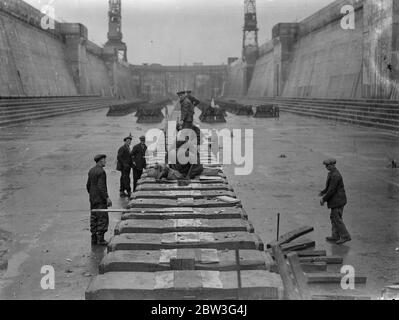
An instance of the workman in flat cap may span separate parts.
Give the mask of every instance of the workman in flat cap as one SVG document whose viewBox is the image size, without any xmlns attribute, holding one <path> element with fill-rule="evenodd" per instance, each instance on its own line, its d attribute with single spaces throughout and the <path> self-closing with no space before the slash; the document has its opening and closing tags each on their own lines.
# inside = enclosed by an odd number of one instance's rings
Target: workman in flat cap
<svg viewBox="0 0 399 320">
<path fill-rule="evenodd" d="M 100 209 L 107 209 L 112 206 L 112 202 L 109 197 L 107 189 L 107 177 L 104 168 L 106 165 L 106 155 L 101 154 L 94 157 L 96 164 L 89 172 L 86 187 L 90 197 L 90 206 L 91 210 Z M 90 221 L 91 241 L 92 245 L 108 245 L 104 238 L 105 233 L 108 231 L 109 221 L 108 212 L 91 212 Z"/>
<path fill-rule="evenodd" d="M 318 194 L 321 198 L 320 203 L 323 207 L 326 202 L 330 210 L 331 208 L 331 213 L 330 217 L 332 226 L 332 236 L 326 238 L 327 241 L 334 242 L 339 245 L 340 245 L 352 240 L 343 220 L 343 214 L 344 208 L 347 203 L 347 199 L 343 179 L 336 166 L 337 161 L 334 159 L 326 159 L 323 163 L 328 171 L 329 171 L 326 184 L 326 188 Z"/>
<path fill-rule="evenodd" d="M 129 136 L 124 139 L 124 145 L 118 150 L 117 161 L 117 170 L 121 172 L 120 185 L 120 197 L 122 198 L 127 197 L 131 198 L 131 181 L 130 176 L 132 168 L 132 162 L 130 146 L 132 141 L 132 136 Z"/>
<path fill-rule="evenodd" d="M 146 169 L 147 164 L 145 156 L 147 151 L 146 140 L 145 136 L 141 136 L 140 139 L 140 143 L 134 146 L 131 153 L 133 172 L 134 185 L 133 190 L 135 192 L 137 188 L 138 181 L 140 180 L 143 173 L 143 170 Z"/>
<path fill-rule="evenodd" d="M 188 95 L 187 91 L 181 91 L 177 93 L 181 107 L 181 120 L 183 123 L 183 129 L 191 129 L 193 124 L 194 116 L 195 110 L 194 112 L 195 107 L 192 102 Z"/>
</svg>

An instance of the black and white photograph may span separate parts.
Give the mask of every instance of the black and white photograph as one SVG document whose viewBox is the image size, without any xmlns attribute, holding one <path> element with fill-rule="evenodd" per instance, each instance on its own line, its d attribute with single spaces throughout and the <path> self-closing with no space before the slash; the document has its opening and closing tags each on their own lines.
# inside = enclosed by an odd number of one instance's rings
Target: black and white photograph
<svg viewBox="0 0 399 320">
<path fill-rule="evenodd" d="M 356 304 L 360 301 L 399 300 L 399 0 L 0 0 L 0 301 L 74 301 L 85 300 L 132 301 L 136 316 L 179 319 L 211 316 L 247 318 L 255 315 L 255 303 L 288 303 L 298 300 Z"/>
</svg>

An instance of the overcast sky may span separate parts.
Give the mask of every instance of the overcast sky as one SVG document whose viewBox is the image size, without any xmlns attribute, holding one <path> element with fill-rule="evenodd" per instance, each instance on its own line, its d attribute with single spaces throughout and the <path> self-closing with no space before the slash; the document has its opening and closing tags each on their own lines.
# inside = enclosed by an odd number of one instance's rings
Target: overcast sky
<svg viewBox="0 0 399 320">
<path fill-rule="evenodd" d="M 122 0 L 123 22 L 122 29 L 125 41 L 128 47 L 128 61 L 133 64 L 152 63 L 159 63 L 167 65 L 191 64 L 195 62 L 201 62 L 205 64 L 219 64 L 226 63 L 228 57 L 241 55 L 243 18 L 244 12 L 244 0 Z M 37 8 L 51 2 L 55 8 L 56 18 L 68 22 L 81 22 L 89 29 L 89 39 L 102 46 L 107 40 L 108 24 L 107 20 L 108 0 L 25 0 Z M 294 22 L 302 19 L 322 8 L 334 0 L 257 0 L 257 7 L 260 45 L 271 38 L 271 29 L 277 22 Z"/>
</svg>

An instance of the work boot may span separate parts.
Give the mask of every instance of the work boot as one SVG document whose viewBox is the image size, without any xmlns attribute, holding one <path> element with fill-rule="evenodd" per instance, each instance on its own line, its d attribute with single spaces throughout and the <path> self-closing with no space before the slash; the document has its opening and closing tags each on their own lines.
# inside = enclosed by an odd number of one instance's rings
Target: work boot
<svg viewBox="0 0 399 320">
<path fill-rule="evenodd" d="M 336 242 L 337 245 L 341 245 L 352 240 L 351 239 L 350 237 L 348 238 L 342 238 Z"/>
<path fill-rule="evenodd" d="M 105 246 L 109 244 L 108 243 L 104 238 L 104 234 L 98 234 L 97 237 L 97 244 L 101 246 Z"/>
<path fill-rule="evenodd" d="M 326 241 L 331 242 L 336 242 L 340 239 L 338 238 L 330 237 L 326 237 Z"/>
<path fill-rule="evenodd" d="M 132 194 L 133 193 L 129 192 L 127 194 L 128 199 L 130 199 Z"/>
<path fill-rule="evenodd" d="M 126 196 L 127 195 L 123 192 L 120 192 L 120 196 L 121 198 L 125 198 Z"/>
<path fill-rule="evenodd" d="M 97 235 L 96 234 L 92 234 L 91 237 L 91 243 L 92 245 L 96 245 L 97 243 Z"/>
</svg>

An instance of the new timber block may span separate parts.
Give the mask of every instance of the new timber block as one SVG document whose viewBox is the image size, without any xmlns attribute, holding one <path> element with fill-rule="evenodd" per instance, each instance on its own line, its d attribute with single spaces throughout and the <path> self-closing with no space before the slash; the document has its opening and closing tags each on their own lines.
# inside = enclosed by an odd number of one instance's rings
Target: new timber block
<svg viewBox="0 0 399 320">
<path fill-rule="evenodd" d="M 108 246 L 108 252 L 120 250 L 151 250 L 195 248 L 201 248 L 225 250 L 233 250 L 237 249 L 250 250 L 264 250 L 264 246 L 260 238 L 255 234 L 244 232 L 215 233 L 193 232 L 181 232 L 179 233 L 151 234 L 124 234 L 113 237 Z"/>
<path fill-rule="evenodd" d="M 208 199 L 215 198 L 221 196 L 226 196 L 236 198 L 236 196 L 234 192 L 222 190 L 211 190 L 207 191 L 193 190 L 168 190 L 166 191 L 137 191 L 132 195 L 132 199 L 174 199 L 185 198 L 202 199 L 206 198 Z"/>
<path fill-rule="evenodd" d="M 130 201 L 126 209 L 137 208 L 161 208 L 184 207 L 212 208 L 227 207 L 242 207 L 240 200 L 238 203 L 231 203 L 217 199 L 206 200 L 206 199 L 180 198 L 176 200 L 170 199 L 138 199 Z"/>
<path fill-rule="evenodd" d="M 195 253 L 193 250 L 189 250 L 185 249 L 187 250 L 181 250 L 177 252 L 176 256 L 171 257 L 170 260 L 170 269 L 173 270 L 195 270 L 195 264 L 196 260 Z"/>
<path fill-rule="evenodd" d="M 191 183 L 187 185 L 171 184 L 159 183 L 161 184 L 142 184 L 137 187 L 137 191 L 165 191 L 188 190 L 195 190 L 204 191 L 219 190 L 232 191 L 233 193 L 233 189 L 230 185 L 223 183 L 207 184 L 195 183 Z"/>
<path fill-rule="evenodd" d="M 184 208 L 132 208 L 130 213 L 126 213 L 122 215 L 122 220 L 139 219 L 147 219 L 151 220 L 166 219 L 210 219 L 214 220 L 221 219 L 242 219 L 247 220 L 248 216 L 243 208 L 228 207 L 212 208 L 193 208 L 188 207 Z"/>
<path fill-rule="evenodd" d="M 237 276 L 237 272 L 199 271 L 165 271 L 163 272 L 142 273 L 130 272 L 113 272 L 96 276 L 87 289 L 85 295 L 86 300 L 182 300 L 188 297 L 197 300 L 231 300 L 236 298 L 238 293 Z M 263 270 L 249 271 L 242 271 L 241 276 L 242 286 L 239 290 L 239 294 L 243 299 L 250 300 L 259 300 L 282 299 L 284 290 L 280 276 Z"/>
<path fill-rule="evenodd" d="M 114 234 L 116 235 L 128 233 L 160 233 L 183 232 L 245 232 L 254 233 L 254 226 L 248 221 L 240 219 L 220 219 L 216 220 L 202 219 L 177 219 L 155 220 L 146 220 L 125 220 L 118 223 L 115 229 Z"/>
<path fill-rule="evenodd" d="M 101 262 L 99 269 L 100 274 L 111 272 L 149 272 L 166 271 L 171 270 L 170 261 L 173 258 L 183 256 L 181 252 L 188 251 L 192 252 L 195 257 L 195 270 L 222 271 L 237 271 L 235 251 L 197 248 L 198 249 L 176 249 L 148 251 L 136 250 L 126 251 L 122 250 L 108 253 Z M 273 260 L 269 254 L 258 250 L 240 250 L 240 270 L 270 270 Z"/>
</svg>

